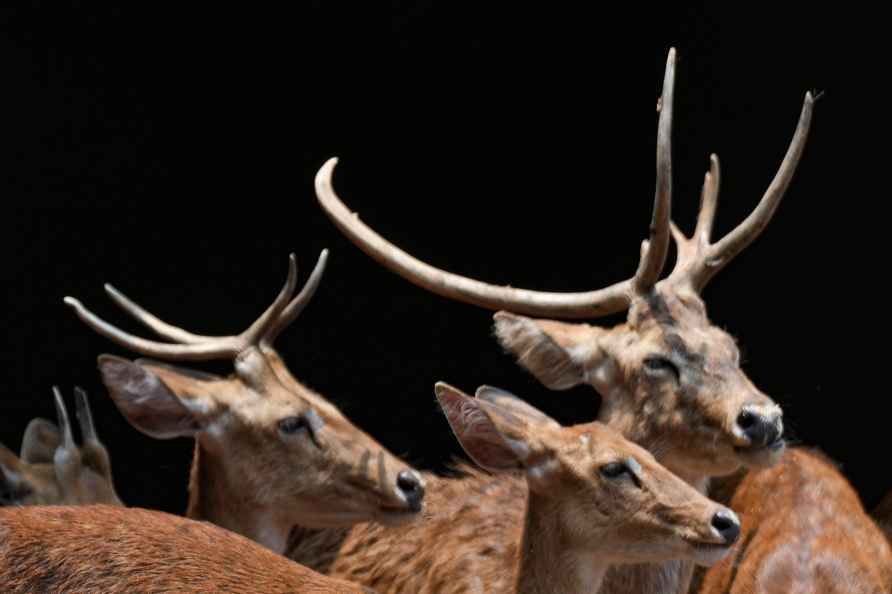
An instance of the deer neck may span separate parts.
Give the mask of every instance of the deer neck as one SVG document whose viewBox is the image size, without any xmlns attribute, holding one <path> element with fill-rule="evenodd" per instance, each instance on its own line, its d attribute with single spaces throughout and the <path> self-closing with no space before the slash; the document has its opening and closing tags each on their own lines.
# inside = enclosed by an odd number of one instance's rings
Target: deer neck
<svg viewBox="0 0 892 594">
<path fill-rule="evenodd" d="M 520 552 L 519 566 L 517 572 L 516 593 L 521 594 L 536 594 L 597 593 L 609 564 L 598 560 L 593 553 L 577 550 L 567 544 L 570 540 L 560 526 L 560 513 L 555 503 L 530 491 Z"/>
<path fill-rule="evenodd" d="M 255 500 L 239 495 L 248 491 L 242 481 L 228 473 L 222 453 L 205 443 L 196 438 L 190 477 L 187 517 L 210 522 L 251 539 L 280 554 L 285 551 L 290 525 L 276 514 L 274 509 L 258 504 Z"/>
</svg>

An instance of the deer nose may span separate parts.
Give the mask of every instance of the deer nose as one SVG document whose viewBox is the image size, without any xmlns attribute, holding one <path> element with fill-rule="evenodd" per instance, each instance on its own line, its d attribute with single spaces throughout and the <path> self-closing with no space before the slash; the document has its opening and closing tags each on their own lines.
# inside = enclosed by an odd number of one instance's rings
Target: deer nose
<svg viewBox="0 0 892 594">
<path fill-rule="evenodd" d="M 423 480 L 415 471 L 404 470 L 397 475 L 397 487 L 399 491 L 405 498 L 411 511 L 416 512 L 421 510 L 421 504 L 425 493 Z"/>
<path fill-rule="evenodd" d="M 752 447 L 770 447 L 782 442 L 783 424 L 780 412 L 775 411 L 767 412 L 753 406 L 748 406 L 743 408 L 736 420 L 737 425 Z"/>
<path fill-rule="evenodd" d="M 741 527 L 737 515 L 729 509 L 722 509 L 713 516 L 711 523 L 713 529 L 725 544 L 731 545 L 738 539 Z"/>
</svg>

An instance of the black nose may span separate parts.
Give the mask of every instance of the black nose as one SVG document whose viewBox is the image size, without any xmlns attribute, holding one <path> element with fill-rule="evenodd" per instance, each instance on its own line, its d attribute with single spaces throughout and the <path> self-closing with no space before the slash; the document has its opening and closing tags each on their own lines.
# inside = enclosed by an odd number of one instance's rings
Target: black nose
<svg viewBox="0 0 892 594">
<path fill-rule="evenodd" d="M 740 524 L 736 515 L 730 510 L 725 509 L 718 512 L 713 516 L 711 524 L 723 539 L 726 544 L 733 544 L 739 536 L 740 532 Z"/>
<path fill-rule="evenodd" d="M 737 423 L 744 434 L 749 440 L 751 445 L 757 447 L 763 447 L 772 445 L 780 440 L 782 431 L 782 427 L 780 416 L 769 418 L 757 411 L 749 408 L 744 408 L 737 418 Z"/>
<path fill-rule="evenodd" d="M 412 471 L 404 470 L 397 477 L 397 487 L 405 497 L 411 511 L 420 511 L 422 502 L 424 495 L 424 488 L 419 476 Z"/>
</svg>

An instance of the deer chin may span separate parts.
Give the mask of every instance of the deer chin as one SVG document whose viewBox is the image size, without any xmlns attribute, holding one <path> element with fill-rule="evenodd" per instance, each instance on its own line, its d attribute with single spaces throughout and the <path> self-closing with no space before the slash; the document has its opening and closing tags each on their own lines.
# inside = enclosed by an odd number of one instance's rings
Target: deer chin
<svg viewBox="0 0 892 594">
<path fill-rule="evenodd" d="M 786 444 L 784 438 L 779 438 L 774 442 L 766 446 L 754 448 L 745 448 L 739 447 L 735 448 L 735 453 L 745 467 L 754 469 L 771 467 L 780 461 L 786 449 Z"/>
<path fill-rule="evenodd" d="M 420 511 L 405 510 L 386 508 L 382 508 L 375 516 L 374 521 L 388 527 L 397 527 L 407 525 L 419 519 L 422 515 Z"/>
<path fill-rule="evenodd" d="M 689 556 L 692 561 L 698 565 L 708 567 L 723 560 L 729 554 L 734 545 L 701 542 L 686 540 L 689 551 Z"/>
</svg>

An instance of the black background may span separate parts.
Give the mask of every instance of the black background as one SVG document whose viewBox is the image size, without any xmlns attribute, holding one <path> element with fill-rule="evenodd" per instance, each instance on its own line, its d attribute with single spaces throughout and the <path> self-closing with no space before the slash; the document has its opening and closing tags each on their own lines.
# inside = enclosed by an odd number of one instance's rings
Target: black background
<svg viewBox="0 0 892 594">
<path fill-rule="evenodd" d="M 111 448 L 118 489 L 128 504 L 182 512 L 192 442 L 151 440 L 130 428 L 104 393 L 94 362 L 103 351 L 132 356 L 85 328 L 61 302 L 71 294 L 111 322 L 142 333 L 103 296 L 102 283 L 109 281 L 162 317 L 199 333 L 239 332 L 273 299 L 284 277 L 287 253 L 296 252 L 304 280 L 322 247 L 331 249 L 328 271 L 313 304 L 277 344 L 295 376 L 328 397 L 387 447 L 423 468 L 438 468 L 459 449 L 435 406 L 431 385 L 440 378 L 468 390 L 486 382 L 519 393 L 564 423 L 594 418 L 599 400 L 590 387 L 551 393 L 518 368 L 491 337 L 491 313 L 425 293 L 382 269 L 344 240 L 315 204 L 312 177 L 328 156 L 340 156 L 334 184 L 349 207 L 398 245 L 439 266 L 488 281 L 550 290 L 587 290 L 631 276 L 647 226 L 653 193 L 657 99 L 668 47 L 679 48 L 674 141 L 674 219 L 690 231 L 710 151 L 722 157 L 723 187 L 716 232 L 725 233 L 754 207 L 776 171 L 794 130 L 805 90 L 823 90 L 805 156 L 792 186 L 766 233 L 705 290 L 711 318 L 739 338 L 750 378 L 783 405 L 792 438 L 821 448 L 838 462 L 869 505 L 892 486 L 888 462 L 888 362 L 884 361 L 886 225 L 881 208 L 887 199 L 885 53 L 872 25 L 880 17 L 847 8 L 729 6 L 653 8 L 639 2 L 587 12 L 571 7 L 423 3 L 300 3 L 301 8 L 209 7 L 49 2 L 2 10 L 0 156 L 3 164 L 4 392 L 0 440 L 16 450 L 28 418 L 53 415 L 50 385 L 89 389 L 101 435 Z M 226 373 L 226 364 L 203 364 L 198 367 Z"/>
</svg>

